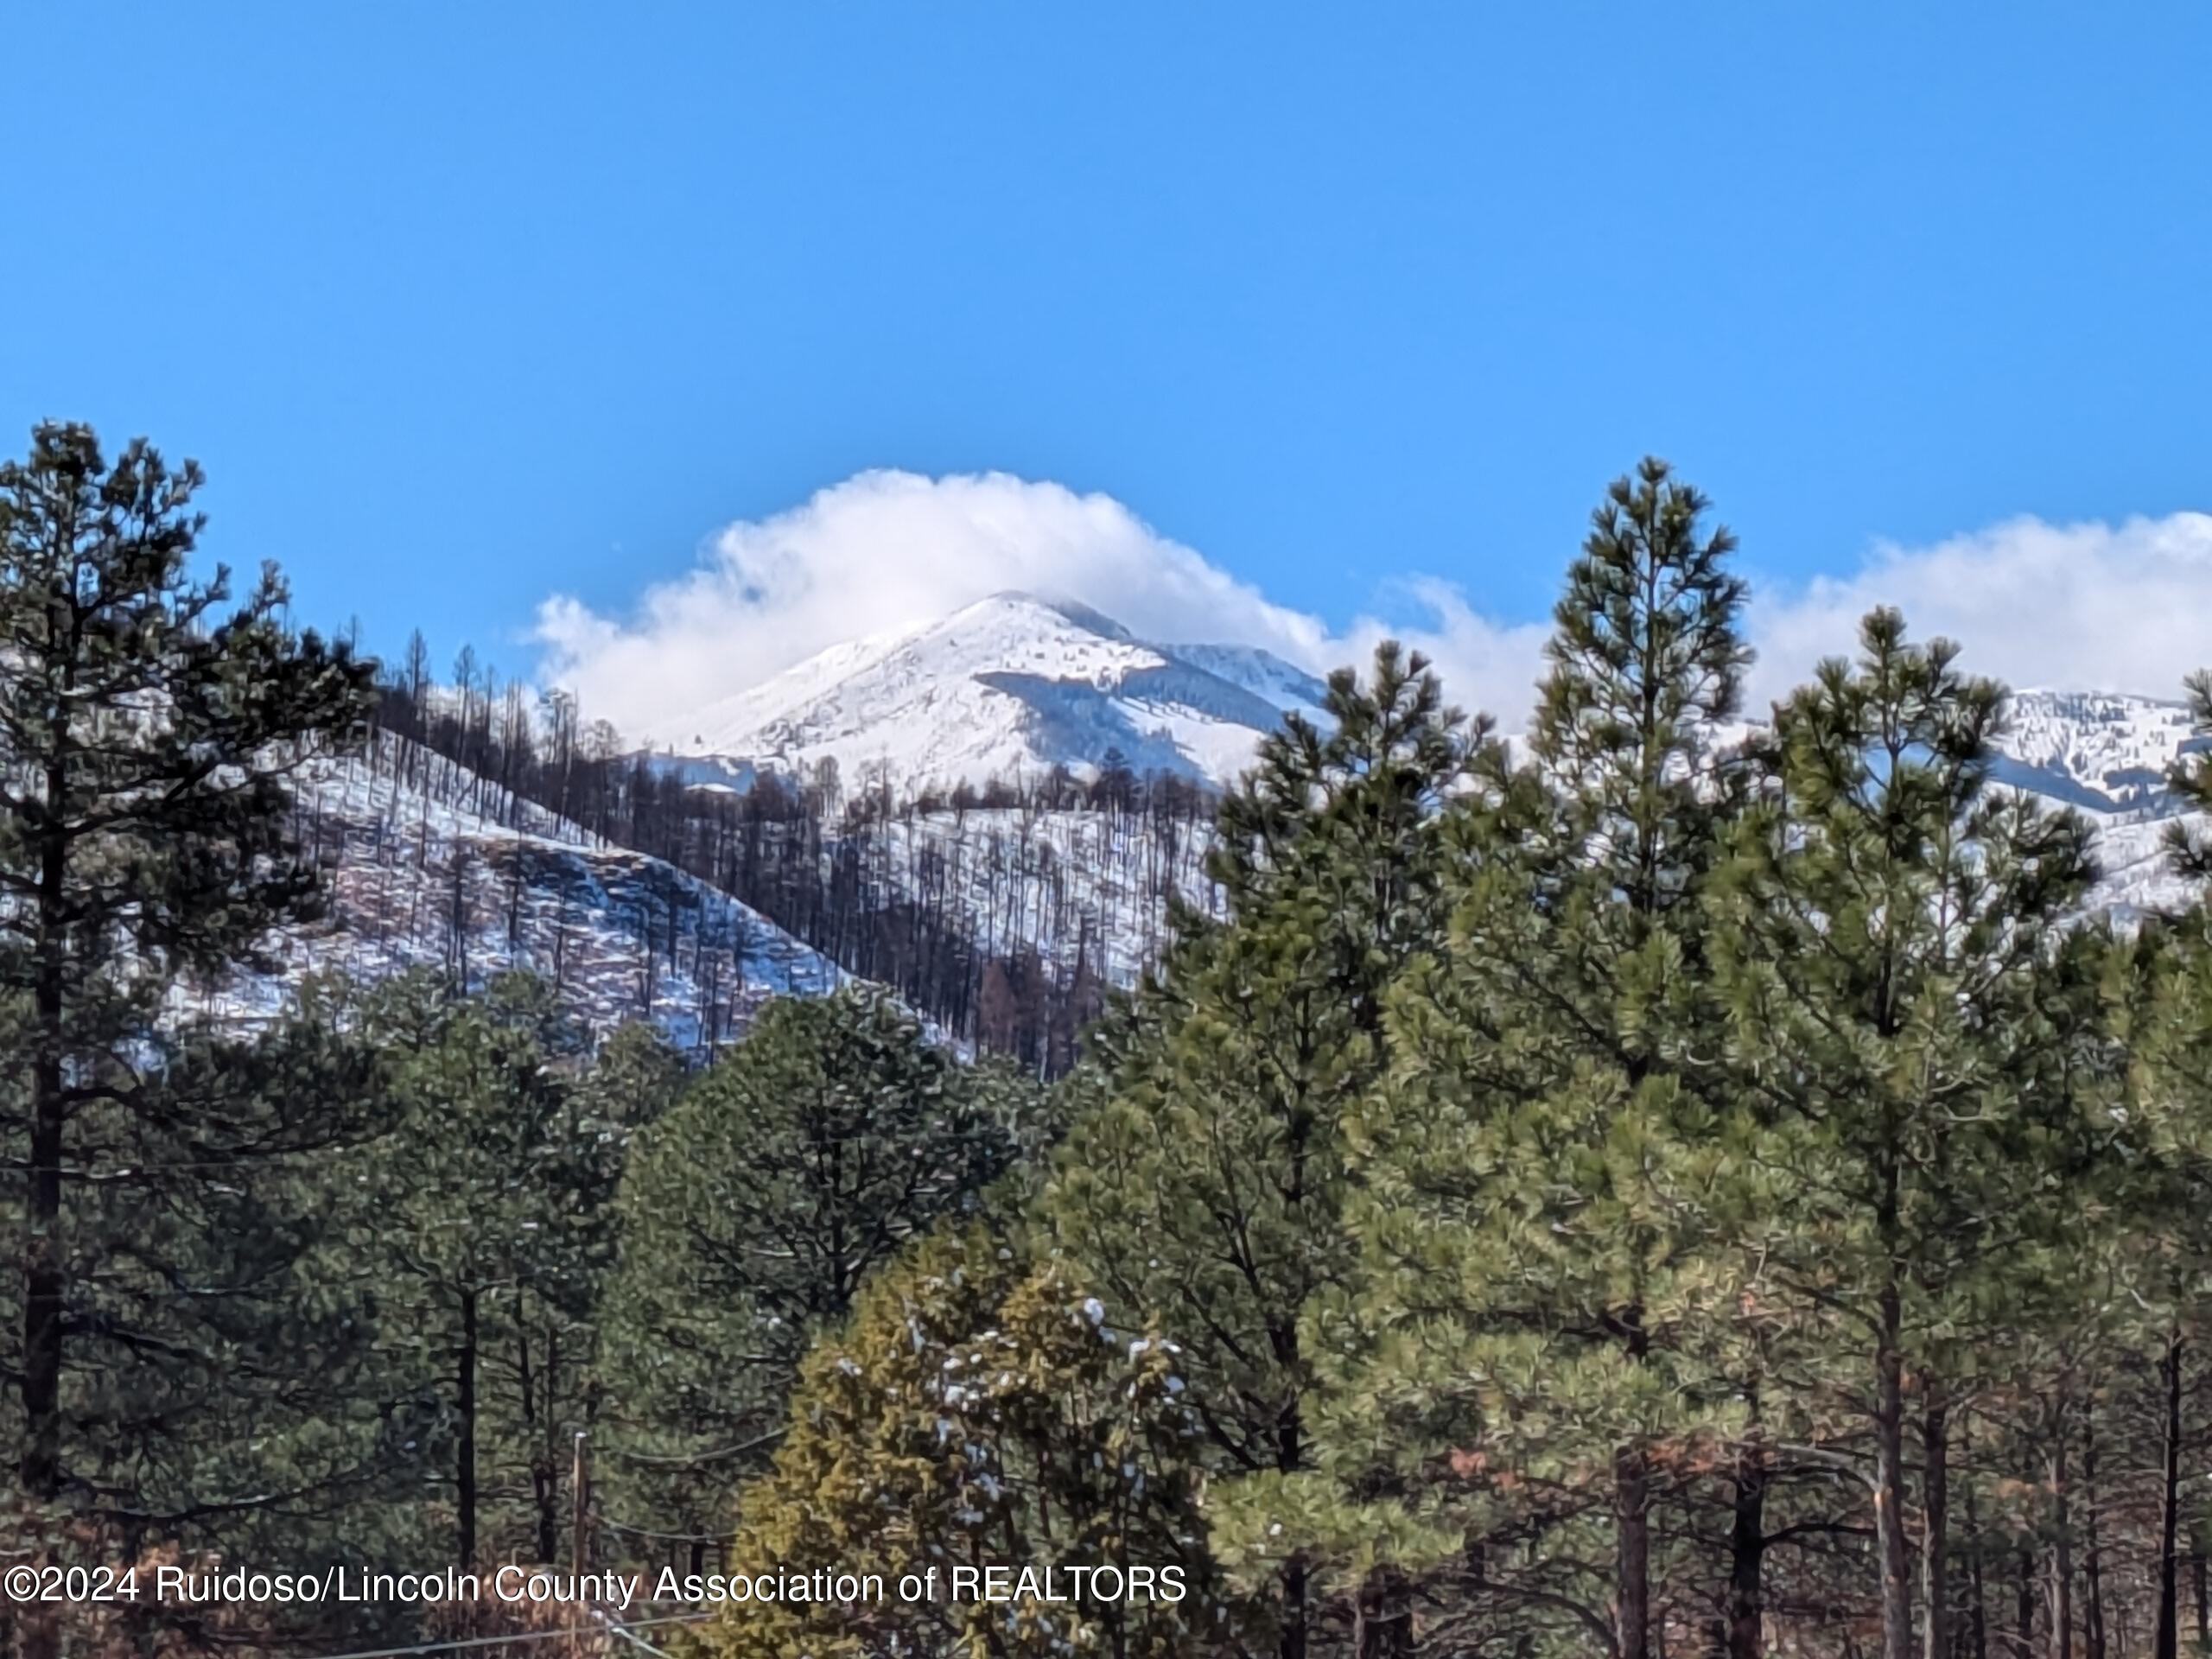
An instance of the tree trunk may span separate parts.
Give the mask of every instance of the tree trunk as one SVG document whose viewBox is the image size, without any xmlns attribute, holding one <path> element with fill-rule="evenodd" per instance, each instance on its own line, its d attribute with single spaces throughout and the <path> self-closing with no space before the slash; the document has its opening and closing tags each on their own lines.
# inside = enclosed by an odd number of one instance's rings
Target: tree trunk
<svg viewBox="0 0 2212 1659">
<path fill-rule="evenodd" d="M 1948 1404 L 1940 1379 L 1929 1378 L 1922 1424 L 1924 1522 L 1923 1545 L 1923 1659 L 1951 1659 L 1948 1627 L 1949 1589 L 1948 1580 Z"/>
<path fill-rule="evenodd" d="M 1617 1449 L 1614 1460 L 1617 1548 L 1616 1611 L 1616 1648 L 1618 1659 L 1648 1659 L 1649 1620 L 1649 1480 L 1644 1457 L 1639 1446 L 1625 1446 Z"/>
<path fill-rule="evenodd" d="M 2164 1388 L 2162 1483 L 2158 1587 L 2152 1659 L 2178 1659 L 2178 1561 L 2177 1552 L 2183 1341 L 2177 1323 L 2169 1328 L 2161 1368 Z"/>
<path fill-rule="evenodd" d="M 1974 1484 L 1970 1478 L 1966 1485 L 1967 1521 L 1969 1543 L 1970 1585 L 1967 1651 L 1972 1659 L 1987 1659 L 1989 1631 L 1986 1572 Z"/>
<path fill-rule="evenodd" d="M 1649 1547 L 1649 1489 L 1648 1460 L 1643 1445 L 1632 1443 L 1618 1446 L 1614 1455 L 1616 1546 L 1615 1643 L 1618 1659 L 1649 1659 L 1650 1636 Z M 1618 1316 L 1618 1326 L 1629 1359 L 1640 1365 L 1647 1357 L 1648 1342 L 1641 1306 L 1630 1305 Z"/>
<path fill-rule="evenodd" d="M 2094 1407 L 2085 1403 L 2083 1420 L 2083 1453 L 2084 1552 L 2083 1572 L 2086 1599 L 2084 1625 L 2086 1659 L 2108 1659 L 2103 1593 L 2097 1471 L 2097 1451 Z"/>
<path fill-rule="evenodd" d="M 471 1289 L 461 1295 L 462 1332 L 456 1373 L 458 1427 L 456 1452 L 456 1555 L 462 1572 L 473 1569 L 477 1549 L 476 1392 L 478 1358 L 478 1311 L 476 1293 Z"/>
<path fill-rule="evenodd" d="M 2055 1501 L 2054 1516 L 2056 1533 L 2050 1560 L 2050 1629 L 2049 1651 L 2052 1659 L 2073 1659 L 2073 1572 L 2067 1403 L 2062 1394 L 2056 1414 L 2055 1440 L 2050 1471 Z"/>
<path fill-rule="evenodd" d="M 1306 1659 L 1308 1643 L 1308 1611 L 1309 1569 L 1303 1554 L 1294 1554 L 1281 1571 L 1280 1580 L 1282 1589 L 1282 1622 L 1278 1638 L 1278 1659 Z M 1302 1417 L 1295 1402 L 1285 1408 L 1278 1421 L 1275 1449 L 1279 1470 L 1294 1473 L 1303 1465 Z M 1276 1351 L 1294 1354 L 1295 1332 L 1278 1335 Z"/>
<path fill-rule="evenodd" d="M 20 1393 L 25 1410 L 19 1475 L 24 1494 L 38 1501 L 56 1497 L 61 1488 L 60 1389 L 66 1280 L 60 1231 L 60 1186 L 64 1116 L 60 1056 L 44 1046 L 35 1066 L 33 1116 L 29 1147 L 29 1201 L 25 1228 L 23 1359 Z"/>
<path fill-rule="evenodd" d="M 1353 1649 L 1356 1659 L 1409 1659 L 1414 1651 L 1410 1599 L 1406 1578 L 1397 1567 L 1385 1565 L 1370 1569 L 1363 1582 L 1356 1601 Z"/>
<path fill-rule="evenodd" d="M 61 1488 L 60 1392 L 63 1360 L 63 1314 L 67 1299 L 66 1268 L 60 1230 L 65 1120 L 65 982 L 67 845 L 60 834 L 50 831 L 44 836 L 37 893 L 36 964 L 34 996 L 37 1044 L 33 1065 L 28 1211 L 25 1219 L 23 1358 L 20 1390 L 25 1413 L 19 1470 L 22 1489 L 34 1500 L 51 1500 Z M 61 766 L 48 766 L 46 801 L 55 813 L 66 810 L 67 779 Z"/>
<path fill-rule="evenodd" d="M 1282 1567 L 1280 1579 L 1282 1588 L 1283 1616 L 1277 1647 L 1278 1659 L 1306 1659 L 1307 1649 L 1306 1613 L 1308 1570 L 1303 1557 L 1295 1555 Z"/>
<path fill-rule="evenodd" d="M 20 1389 L 24 1415 L 18 1471 L 22 1492 L 36 1502 L 57 1497 L 62 1486 L 60 1389 L 67 1283 L 60 1233 L 61 1176 L 65 1143 L 64 1053 L 65 899 L 67 845 L 59 833 L 48 833 L 42 849 L 37 899 L 37 965 L 33 1002 L 38 1037 L 34 1058 L 23 1248 L 24 1277 L 23 1346 Z M 22 1659 L 54 1659 L 60 1648 L 59 1609 L 35 1605 L 24 1614 L 17 1637 Z M 67 774 L 60 765 L 47 766 L 47 804 L 55 815 L 67 811 Z"/>
<path fill-rule="evenodd" d="M 1769 1478 L 1764 1446 L 1755 1440 L 1739 1457 L 1735 1475 L 1731 1534 L 1731 1565 L 1726 1638 L 1727 1659 L 1764 1659 L 1762 1576 L 1765 1543 L 1764 1511 Z"/>
<path fill-rule="evenodd" d="M 1879 1562 L 1884 1659 L 1913 1659 L 1910 1558 L 1904 1514 L 1906 1486 L 1903 1447 L 1902 1300 L 1899 1288 L 1892 1280 L 1880 1293 L 1881 1326 L 1876 1357 L 1876 1396 L 1874 1419 L 1877 1459 L 1877 1478 L 1874 1502 Z"/>
</svg>

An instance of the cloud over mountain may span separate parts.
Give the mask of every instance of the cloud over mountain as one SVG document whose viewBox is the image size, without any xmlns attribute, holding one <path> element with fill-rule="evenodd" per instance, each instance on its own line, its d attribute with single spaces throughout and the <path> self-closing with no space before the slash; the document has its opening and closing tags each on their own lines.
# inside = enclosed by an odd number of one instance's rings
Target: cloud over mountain
<svg viewBox="0 0 2212 1659">
<path fill-rule="evenodd" d="M 1344 627 L 1271 601 L 1256 588 L 1153 529 L 1115 499 L 999 474 L 932 478 L 875 470 L 823 490 L 794 509 L 721 531 L 691 572 L 647 588 L 629 617 L 607 617 L 560 595 L 542 605 L 537 626 L 546 680 L 576 689 L 588 711 L 630 734 L 676 740 L 690 715 L 843 640 L 912 627 L 1007 588 L 1034 590 L 1093 604 L 1142 638 L 1173 643 L 1216 641 L 1258 645 L 1314 671 L 1363 658 L 1382 636 L 1398 637 L 1435 659 L 1455 702 L 1492 711 L 1510 728 L 1526 719 L 1548 622 L 1485 617 L 1463 586 L 1431 575 L 1406 574 L 1381 585 L 1394 616 L 1361 615 Z M 2212 515 L 2185 512 L 2161 518 L 2059 526 L 2026 517 L 1918 549 L 1878 545 L 1851 571 L 1795 586 L 1759 581 L 1755 546 L 1745 557 L 1755 583 L 1748 627 L 1762 659 L 1750 686 L 1754 709 L 1788 690 L 1821 655 L 1851 650 L 1857 619 L 1877 602 L 1901 605 L 1917 635 L 1946 632 L 1967 644 L 1968 665 L 2012 682 L 2176 695 L 2183 673 L 2212 660 Z"/>
<path fill-rule="evenodd" d="M 559 596 L 541 606 L 536 635 L 547 652 L 544 678 L 576 689 L 588 711 L 632 734 L 673 734 L 692 711 L 743 690 L 835 644 L 930 621 L 996 592 L 1020 588 L 1079 600 L 1105 611 L 1140 637 L 1174 643 L 1221 641 L 1260 646 L 1316 671 L 1362 657 L 1386 633 L 1427 651 L 1445 669 L 1455 698 L 1468 705 L 1525 704 L 1544 629 L 1495 626 L 1475 613 L 1450 585 L 1416 578 L 1395 585 L 1425 624 L 1406 628 L 1364 616 L 1340 632 L 1313 616 L 1278 605 L 1189 548 L 1160 535 L 1113 498 L 998 474 L 930 479 L 903 472 L 871 471 L 822 491 L 798 508 L 723 529 L 690 573 L 646 589 L 632 616 L 617 620 Z"/>
<path fill-rule="evenodd" d="M 1767 594 L 1755 590 L 1748 628 L 1763 658 L 1751 687 L 1756 705 L 1783 694 L 1821 656 L 1852 651 L 1858 620 L 1878 603 L 1898 607 L 1919 639 L 1944 633 L 1965 645 L 1964 665 L 2021 687 L 2050 686 L 2178 697 L 2183 675 L 2212 663 L 2212 514 L 2183 512 L 2157 518 L 2056 525 L 2027 516 L 1918 549 L 1882 544 L 1853 573 Z"/>
</svg>

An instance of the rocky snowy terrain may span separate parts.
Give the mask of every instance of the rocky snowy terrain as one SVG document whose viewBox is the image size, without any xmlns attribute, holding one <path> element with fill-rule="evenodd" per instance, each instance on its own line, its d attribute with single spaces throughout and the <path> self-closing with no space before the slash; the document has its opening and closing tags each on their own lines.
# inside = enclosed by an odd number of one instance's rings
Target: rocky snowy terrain
<svg viewBox="0 0 2212 1659">
<path fill-rule="evenodd" d="M 882 777 L 901 789 L 1038 777 L 1059 764 L 1087 775 L 1116 750 L 1132 768 L 1225 783 L 1249 763 L 1255 743 L 1292 708 L 1312 708 L 1324 695 L 1320 681 L 1266 652 L 1227 645 L 1166 646 L 1140 641 L 1111 620 L 1082 605 L 1002 592 L 920 628 L 839 645 L 735 696 L 708 706 L 651 736 L 656 753 L 696 784 L 743 788 L 759 770 L 798 776 L 832 760 L 847 786 Z"/>
<path fill-rule="evenodd" d="M 573 1009 L 597 1029 L 650 1017 L 686 1046 L 708 1046 L 738 1033 L 768 996 L 824 993 L 850 977 L 842 967 L 709 883 L 512 799 L 465 767 L 386 735 L 367 756 L 309 773 L 299 791 L 300 832 L 328 871 L 333 903 L 326 921 L 277 938 L 278 972 L 181 993 L 185 1006 L 243 1018 L 270 1012 L 304 976 L 333 971 L 361 980 L 428 964 L 475 980 L 515 966 L 553 979 Z M 1287 709 L 1319 713 L 1319 682 L 1267 653 L 1230 646 L 1156 648 L 1084 608 L 1002 594 L 921 630 L 839 648 L 699 717 L 698 752 L 665 763 L 710 787 L 743 788 L 758 768 L 794 772 L 833 759 L 851 789 L 877 768 L 896 781 L 1040 778 L 1058 766 L 1090 776 L 1111 748 L 1136 767 L 1225 785 Z M 985 960 L 1034 957 L 1060 977 L 1130 984 L 1166 944 L 1170 896 L 1209 911 L 1219 901 L 1204 868 L 1209 837 L 1205 817 L 1030 804 L 905 812 L 871 823 L 861 855 L 867 888 L 938 916 L 956 916 Z M 2168 869 L 2162 839 L 2181 808 L 2164 781 L 2177 760 L 2203 746 L 2182 703 L 2134 696 L 2035 689 L 2017 695 L 1999 779 L 2089 815 L 2106 868 L 2093 908 L 2130 919 L 2183 902 L 2188 890 Z"/>
<path fill-rule="evenodd" d="M 870 838 L 872 879 L 910 901 L 963 913 L 978 944 L 992 957 L 1033 952 L 1064 974 L 1089 973 L 1119 987 L 1132 985 L 1168 943 L 1171 894 L 1203 913 L 1219 914 L 1222 894 L 1204 868 L 1211 837 L 1207 824 L 1173 823 L 1096 810 L 1008 809 L 918 813 L 876 826 Z"/>
<path fill-rule="evenodd" d="M 331 903 L 323 921 L 281 932 L 270 941 L 279 970 L 179 992 L 181 1009 L 245 1020 L 275 1011 L 300 980 L 323 972 L 367 981 L 418 966 L 439 967 L 475 983 L 505 969 L 528 968 L 556 983 L 567 1006 L 601 1033 L 630 1019 L 652 1019 L 683 1046 L 707 1046 L 741 1032 L 762 1001 L 777 994 L 820 995 L 846 981 L 845 972 L 735 900 L 664 862 L 608 844 L 529 804 L 512 801 L 485 779 L 387 734 L 364 758 L 320 766 L 299 780 L 296 807 L 302 839 L 325 868 Z"/>
<path fill-rule="evenodd" d="M 2099 857 L 2103 868 L 2093 908 L 2130 919 L 2182 904 L 2190 889 L 2171 872 L 2162 849 L 2170 821 L 2178 816 L 2203 823 L 2204 814 L 2187 814 L 2166 785 L 2166 777 L 2181 757 L 2202 751 L 2208 740 L 2194 734 L 2186 706 L 2177 702 L 2120 694 L 2035 689 L 2017 693 L 1997 774 L 2000 781 L 2082 810 L 2097 826 Z"/>
</svg>

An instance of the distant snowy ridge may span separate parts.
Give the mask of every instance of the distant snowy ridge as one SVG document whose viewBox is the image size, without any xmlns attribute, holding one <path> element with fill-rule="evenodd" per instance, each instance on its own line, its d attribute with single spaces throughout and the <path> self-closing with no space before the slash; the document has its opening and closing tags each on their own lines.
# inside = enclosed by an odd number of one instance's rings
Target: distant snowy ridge
<svg viewBox="0 0 2212 1659">
<path fill-rule="evenodd" d="M 2167 831 L 2176 819 L 2212 833 L 2212 817 L 2189 810 L 2169 787 L 2169 774 L 2183 759 L 2205 751 L 2209 741 L 2195 733 L 2187 705 L 2179 702 L 2116 693 L 2037 689 L 2015 693 L 1994 775 L 1999 782 L 2081 810 L 2094 824 L 2101 874 L 2088 909 L 2127 922 L 2187 904 L 2196 889 L 2174 873 L 2164 849 Z"/>
<path fill-rule="evenodd" d="M 963 781 L 1039 779 L 1057 766 L 1089 778 L 1114 751 L 1139 772 L 1161 772 L 1226 788 L 1252 763 L 1260 740 L 1293 709 L 1319 721 L 1326 688 L 1319 678 L 1265 651 L 1244 645 L 1149 643 L 1089 606 L 1011 591 L 993 595 L 928 625 L 845 643 L 652 734 L 659 765 L 699 786 L 744 790 L 764 771 L 796 778 L 832 761 L 848 793 L 881 782 L 903 796 Z M 2094 907 L 2124 918 L 2171 906 L 2187 896 L 2160 852 L 2165 821 L 2183 810 L 2165 782 L 2177 760 L 2206 747 L 2180 702 L 2119 693 L 2032 688 L 2015 694 L 1995 780 L 2086 812 L 2097 826 L 2103 867 Z M 1203 902 L 1208 893 L 1193 849 L 1181 850 L 1174 870 L 1084 869 L 1102 853 L 1068 821 L 934 821 L 926 815 L 893 833 L 902 855 L 887 861 L 885 885 L 906 888 L 906 870 L 928 868 L 993 944 L 1004 944 L 1002 872 L 1046 872 L 1056 898 L 1046 918 L 1023 917 L 1017 930 L 1065 962 L 1075 958 L 1124 983 L 1158 948 L 1168 892 Z"/>
</svg>

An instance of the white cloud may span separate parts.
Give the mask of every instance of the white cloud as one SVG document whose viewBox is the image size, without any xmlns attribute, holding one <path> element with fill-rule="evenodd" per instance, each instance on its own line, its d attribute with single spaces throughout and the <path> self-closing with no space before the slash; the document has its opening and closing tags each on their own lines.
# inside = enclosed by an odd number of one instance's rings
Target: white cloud
<svg viewBox="0 0 2212 1659">
<path fill-rule="evenodd" d="M 632 617 L 610 620 L 563 596 L 541 606 L 536 635 L 547 652 L 542 677 L 575 689 L 588 714 L 642 738 L 680 734 L 686 715 L 845 639 L 922 624 L 1000 589 L 1023 588 L 1084 601 L 1145 637 L 1168 642 L 1224 641 L 1262 646 L 1315 671 L 1364 659 L 1380 637 L 1396 637 L 1434 660 L 1455 702 L 1495 714 L 1510 730 L 1527 719 L 1549 621 L 1501 622 L 1481 614 L 1457 584 L 1414 575 L 1389 584 L 1398 613 L 1389 623 L 1364 614 L 1343 629 L 1282 605 L 1154 530 L 1114 499 L 997 474 L 938 478 L 876 470 L 822 491 L 799 507 L 721 531 L 692 572 L 647 588 Z M 1966 664 L 2020 686 L 2047 684 L 2177 696 L 2183 674 L 2212 662 L 2212 514 L 2177 513 L 2164 518 L 2058 526 L 2024 518 L 1919 550 L 1880 545 L 1853 573 L 1792 587 L 1757 583 L 1746 626 L 1761 658 L 1748 690 L 1754 711 L 1802 677 L 1821 656 L 1852 651 L 1858 619 L 1878 603 L 1902 607 L 1916 637 L 1948 633 L 1967 645 Z"/>
<path fill-rule="evenodd" d="M 1878 546 L 1855 573 L 1821 578 L 1794 590 L 1755 591 L 1746 626 L 1762 657 L 1749 690 L 1755 710 L 1787 692 L 1823 656 L 1853 652 L 1858 620 L 1878 604 L 1901 608 L 1914 639 L 1948 635 L 1965 647 L 1961 665 L 2022 688 L 2049 686 L 2178 696 L 2183 675 L 2212 662 L 2212 514 L 2181 512 L 2162 518 L 2057 525 L 2024 517 L 1922 549 Z"/>
<path fill-rule="evenodd" d="M 1387 633 L 1434 658 L 1455 698 L 1467 706 L 1525 710 L 1544 629 L 1496 626 L 1479 617 L 1448 584 L 1417 579 L 1399 585 L 1424 624 L 1396 628 L 1364 616 L 1340 634 L 1313 616 L 1277 605 L 1188 548 L 1160 536 L 1113 499 L 995 474 L 933 479 L 875 470 L 824 490 L 795 509 L 721 531 L 692 572 L 647 588 L 631 619 L 610 620 L 563 595 L 541 606 L 535 636 L 547 652 L 543 678 L 575 690 L 588 717 L 609 719 L 627 734 L 660 738 L 680 734 L 685 715 L 849 638 L 923 624 L 995 592 L 1016 588 L 1084 601 L 1141 636 L 1167 642 L 1229 642 L 1262 646 L 1317 672 L 1363 657 Z"/>
</svg>

